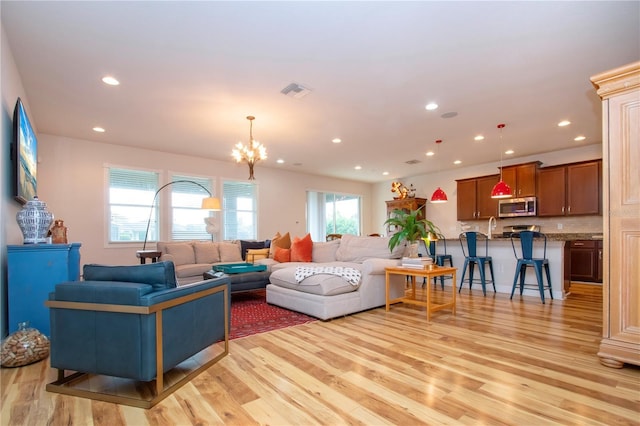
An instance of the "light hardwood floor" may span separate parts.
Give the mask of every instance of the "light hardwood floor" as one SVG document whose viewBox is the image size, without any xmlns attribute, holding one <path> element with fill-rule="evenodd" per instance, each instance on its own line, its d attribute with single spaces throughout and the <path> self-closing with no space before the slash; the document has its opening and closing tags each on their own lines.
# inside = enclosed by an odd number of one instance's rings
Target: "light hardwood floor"
<svg viewBox="0 0 640 426">
<path fill-rule="evenodd" d="M 204 425 L 216 424 L 319 425 L 515 424 L 520 425 L 569 424 L 589 425 L 640 424 L 640 368 L 631 365 L 619 370 L 601 366 L 596 355 L 601 334 L 601 286 L 575 284 L 566 301 L 553 300 L 542 306 L 538 297 L 510 298 L 506 295 L 464 290 L 459 295 L 456 316 L 446 311 L 436 312 L 427 324 L 423 307 L 395 304 L 388 313 L 382 308 L 326 322 L 315 322 L 231 341 L 230 355 L 150 410 L 139 409 L 45 392 L 44 385 L 56 377 L 45 361 L 21 368 L 1 370 L 1 424 L 6 425 Z"/>
</svg>

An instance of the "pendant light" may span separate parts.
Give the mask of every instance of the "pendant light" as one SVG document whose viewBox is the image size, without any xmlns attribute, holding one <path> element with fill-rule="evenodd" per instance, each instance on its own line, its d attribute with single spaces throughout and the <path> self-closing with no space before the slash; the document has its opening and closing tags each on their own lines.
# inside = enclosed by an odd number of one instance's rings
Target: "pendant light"
<svg viewBox="0 0 640 426">
<path fill-rule="evenodd" d="M 512 193 L 511 189 L 503 180 L 502 176 L 503 164 L 502 130 L 505 126 L 505 124 L 498 124 L 497 127 L 500 131 L 500 180 L 493 188 L 491 192 L 491 198 L 497 199 L 508 198 L 512 197 Z"/>
<path fill-rule="evenodd" d="M 444 203 L 448 201 L 446 193 L 439 187 L 433 192 L 431 199 L 431 203 Z M 435 143 L 437 144 L 438 148 L 438 155 L 440 150 L 439 146 L 442 142 L 442 140 L 436 140 Z M 438 177 L 440 177 L 440 165 L 438 162 Z"/>
</svg>

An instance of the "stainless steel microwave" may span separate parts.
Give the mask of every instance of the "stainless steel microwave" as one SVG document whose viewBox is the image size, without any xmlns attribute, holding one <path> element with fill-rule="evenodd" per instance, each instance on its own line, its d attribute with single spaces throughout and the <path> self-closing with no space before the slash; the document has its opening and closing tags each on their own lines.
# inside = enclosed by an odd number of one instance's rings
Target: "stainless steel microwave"
<svg viewBox="0 0 640 426">
<path fill-rule="evenodd" d="M 536 197 L 526 197 L 522 198 L 516 198 L 499 200 L 499 217 L 510 217 L 533 216 L 537 215 Z"/>
</svg>

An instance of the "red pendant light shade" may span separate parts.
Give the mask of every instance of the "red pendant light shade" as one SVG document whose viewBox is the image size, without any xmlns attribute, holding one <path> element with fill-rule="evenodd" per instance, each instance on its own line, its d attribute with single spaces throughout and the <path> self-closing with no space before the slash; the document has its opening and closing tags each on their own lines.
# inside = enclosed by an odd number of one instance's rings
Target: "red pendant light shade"
<svg viewBox="0 0 640 426">
<path fill-rule="evenodd" d="M 504 181 L 500 180 L 493 188 L 491 194 L 491 198 L 508 198 L 512 197 L 512 193 L 511 189 Z"/>
<path fill-rule="evenodd" d="M 502 171 L 503 167 L 502 162 L 502 130 L 505 126 L 505 124 L 498 124 L 497 127 L 500 131 L 500 150 L 501 154 L 500 161 L 500 180 L 493 188 L 491 192 L 491 198 L 499 199 L 504 198 L 508 198 L 512 197 L 512 192 L 510 187 L 503 181 L 502 176 Z"/>
<path fill-rule="evenodd" d="M 439 187 L 433 192 L 431 199 L 431 203 L 444 203 L 448 201 L 446 193 Z"/>
<path fill-rule="evenodd" d="M 439 187 L 434 191 L 434 192 L 431 197 L 431 203 L 444 203 L 448 201 L 446 193 Z M 435 141 L 438 147 L 438 154 L 439 152 L 439 146 L 442 142 L 442 140 L 437 140 Z M 438 165 L 438 175 L 439 173 L 439 169 L 440 167 Z"/>
</svg>

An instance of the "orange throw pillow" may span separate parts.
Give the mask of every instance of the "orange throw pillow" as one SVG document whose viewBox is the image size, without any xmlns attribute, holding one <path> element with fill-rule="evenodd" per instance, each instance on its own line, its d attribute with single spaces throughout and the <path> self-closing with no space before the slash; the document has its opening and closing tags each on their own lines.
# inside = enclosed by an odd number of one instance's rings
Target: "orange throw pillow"
<svg viewBox="0 0 640 426">
<path fill-rule="evenodd" d="M 274 260 L 281 263 L 288 262 L 292 261 L 291 260 L 291 251 L 290 249 L 286 249 L 276 246 L 275 249 L 274 256 Z"/>
<path fill-rule="evenodd" d="M 278 247 L 285 249 L 289 249 L 291 246 L 291 241 L 289 232 L 288 232 L 281 236 L 279 232 L 274 237 L 271 242 L 270 249 L 270 257 L 275 258 L 275 248 Z"/>
<path fill-rule="evenodd" d="M 291 262 L 312 262 L 312 255 L 313 243 L 310 234 L 308 234 L 302 238 L 295 238 L 291 245 Z"/>
</svg>

